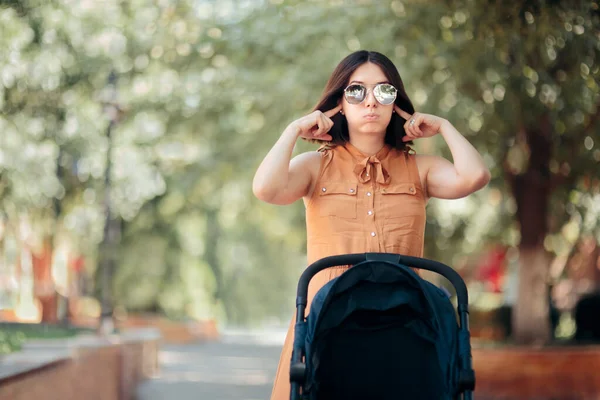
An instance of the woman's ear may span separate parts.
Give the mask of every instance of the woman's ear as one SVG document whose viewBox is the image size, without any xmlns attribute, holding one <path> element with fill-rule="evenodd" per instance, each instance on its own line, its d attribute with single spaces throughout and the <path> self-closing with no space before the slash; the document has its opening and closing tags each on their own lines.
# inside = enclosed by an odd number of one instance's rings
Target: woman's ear
<svg viewBox="0 0 600 400">
<path fill-rule="evenodd" d="M 336 143 L 338 144 L 344 141 L 349 140 L 348 133 L 348 128 L 346 116 L 340 113 L 336 113 L 331 119 L 334 124 L 332 128 L 329 133 L 333 138 L 332 143 Z"/>
<path fill-rule="evenodd" d="M 399 114 L 394 110 L 392 116 L 393 119 L 397 119 L 395 120 L 402 125 L 404 125 L 404 124 L 407 120 L 405 119 Z"/>
</svg>

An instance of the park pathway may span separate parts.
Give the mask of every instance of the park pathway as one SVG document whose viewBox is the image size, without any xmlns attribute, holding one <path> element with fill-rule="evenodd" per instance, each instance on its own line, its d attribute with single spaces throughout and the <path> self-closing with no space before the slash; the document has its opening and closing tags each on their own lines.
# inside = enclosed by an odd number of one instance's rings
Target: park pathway
<svg viewBox="0 0 600 400">
<path fill-rule="evenodd" d="M 164 345 L 159 354 L 160 372 L 158 376 L 141 384 L 137 392 L 137 400 L 267 400 L 269 396 L 284 336 L 284 331 L 251 332 L 242 330 L 229 330 L 224 332 L 220 341 L 185 345 Z"/>
</svg>

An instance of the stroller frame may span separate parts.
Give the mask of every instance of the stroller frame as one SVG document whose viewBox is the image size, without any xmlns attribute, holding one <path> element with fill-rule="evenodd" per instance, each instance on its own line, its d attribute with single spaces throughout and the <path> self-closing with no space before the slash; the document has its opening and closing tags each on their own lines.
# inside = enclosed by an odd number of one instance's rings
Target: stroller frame
<svg viewBox="0 0 600 400">
<path fill-rule="evenodd" d="M 459 317 L 459 329 L 461 333 L 469 337 L 468 304 L 468 292 L 464 281 L 454 269 L 442 263 L 428 259 L 389 253 L 360 253 L 326 257 L 311 264 L 302 274 L 298 282 L 296 302 L 297 313 L 296 318 L 296 327 L 306 319 L 305 314 L 307 304 L 308 288 L 310 281 L 318 272 L 331 267 L 343 265 L 354 265 L 367 261 L 386 262 L 396 264 L 408 265 L 413 268 L 427 270 L 440 274 L 450 281 L 457 293 L 457 310 Z M 463 400 L 472 400 L 472 392 L 475 387 L 475 373 L 472 367 L 471 347 L 469 342 L 468 349 L 459 350 L 459 360 L 460 372 L 458 381 L 459 391 Z M 303 361 L 303 347 L 294 341 L 290 369 L 291 395 L 290 400 L 302 400 L 300 389 L 306 378 L 306 365 Z M 296 338 L 298 332 L 294 332 Z"/>
</svg>

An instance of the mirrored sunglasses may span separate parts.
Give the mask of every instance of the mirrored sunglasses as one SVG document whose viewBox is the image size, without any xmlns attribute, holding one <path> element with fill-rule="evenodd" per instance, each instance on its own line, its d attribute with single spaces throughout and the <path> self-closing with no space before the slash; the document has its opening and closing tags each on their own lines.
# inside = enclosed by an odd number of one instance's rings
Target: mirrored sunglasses
<svg viewBox="0 0 600 400">
<path fill-rule="evenodd" d="M 397 94 L 397 90 L 393 85 L 385 83 L 377 84 L 373 89 L 373 93 L 376 100 L 383 105 L 389 105 L 395 102 Z M 364 101 L 368 94 L 368 88 L 361 84 L 352 84 L 344 89 L 344 96 L 347 102 L 351 104 L 359 104 Z"/>
</svg>

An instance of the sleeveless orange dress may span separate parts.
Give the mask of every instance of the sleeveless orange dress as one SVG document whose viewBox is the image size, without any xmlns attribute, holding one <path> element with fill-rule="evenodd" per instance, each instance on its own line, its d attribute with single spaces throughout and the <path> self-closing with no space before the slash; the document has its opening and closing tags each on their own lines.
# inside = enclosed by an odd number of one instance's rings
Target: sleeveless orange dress
<svg viewBox="0 0 600 400">
<path fill-rule="evenodd" d="M 375 252 L 397 253 L 422 258 L 426 215 L 426 201 L 421 186 L 415 156 L 407 151 L 399 150 L 386 146 L 373 156 L 365 156 L 349 142 L 342 146 L 320 148 L 322 159 L 320 170 L 312 196 L 306 203 L 307 257 L 309 264 L 328 256 L 354 253 Z M 290 324 L 283 348 L 270 400 L 288 400 L 290 396 L 289 370 L 292 352 L 295 318 L 295 314 Z M 322 271 L 314 276 L 309 284 L 307 314 L 313 298 L 319 289 L 332 279 L 342 274 L 349 266 L 338 266 Z"/>
</svg>

